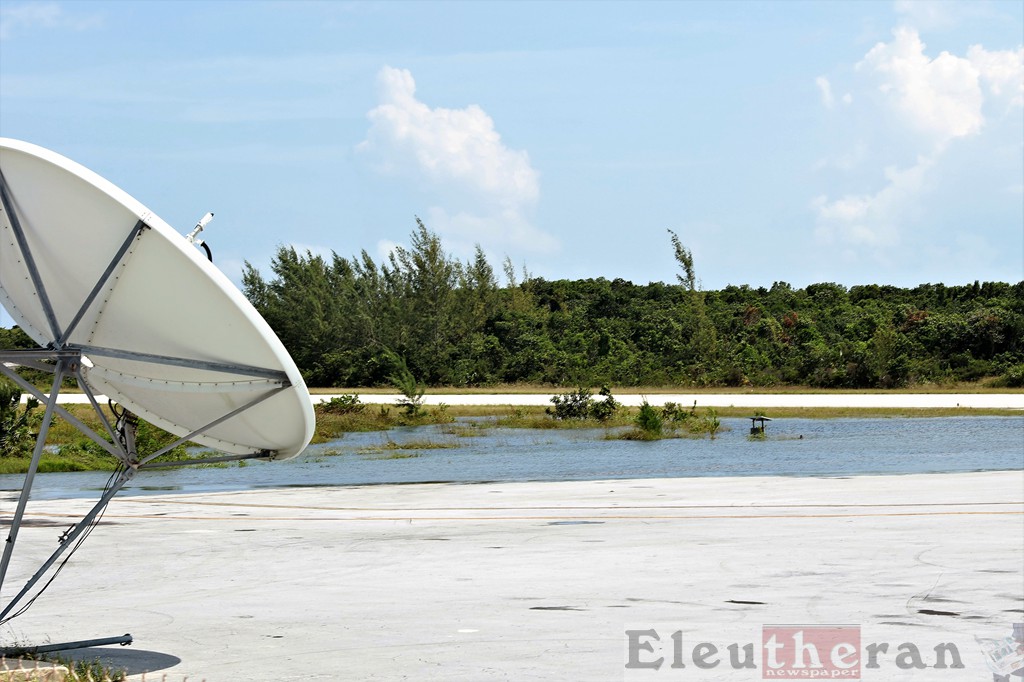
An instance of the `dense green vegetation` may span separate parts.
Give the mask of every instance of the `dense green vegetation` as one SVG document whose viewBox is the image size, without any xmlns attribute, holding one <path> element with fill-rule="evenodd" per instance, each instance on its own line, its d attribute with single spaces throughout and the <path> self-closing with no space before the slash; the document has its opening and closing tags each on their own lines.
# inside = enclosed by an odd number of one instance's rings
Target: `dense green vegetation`
<svg viewBox="0 0 1024 682">
<path fill-rule="evenodd" d="M 670 242 L 681 271 L 678 283 L 635 284 L 620 279 L 550 280 L 517 273 L 507 259 L 503 267 L 507 282 L 502 286 L 481 250 L 465 264 L 445 253 L 439 238 L 418 221 L 408 249 L 398 248 L 385 263 L 375 263 L 365 251 L 358 257 L 328 259 L 282 246 L 273 260 L 269 279 L 247 263 L 244 292 L 281 338 L 312 386 L 385 386 L 406 370 L 428 386 L 471 386 L 524 382 L 569 386 L 603 385 L 758 386 L 800 385 L 827 388 L 883 388 L 982 380 L 1009 387 L 1024 387 L 1024 283 L 986 282 L 960 286 L 927 283 L 911 289 L 874 284 L 849 288 L 829 282 L 796 288 L 780 281 L 765 289 L 731 285 L 720 291 L 702 291 L 697 287 L 692 256 L 673 233 Z"/>
<path fill-rule="evenodd" d="M 34 423 L 33 412 L 40 406 L 36 398 L 30 398 L 23 409 L 20 405 L 21 392 L 18 387 L 4 378 L 0 376 L 0 457 L 27 457 L 31 455 L 34 447 L 35 439 L 31 429 Z"/>
</svg>

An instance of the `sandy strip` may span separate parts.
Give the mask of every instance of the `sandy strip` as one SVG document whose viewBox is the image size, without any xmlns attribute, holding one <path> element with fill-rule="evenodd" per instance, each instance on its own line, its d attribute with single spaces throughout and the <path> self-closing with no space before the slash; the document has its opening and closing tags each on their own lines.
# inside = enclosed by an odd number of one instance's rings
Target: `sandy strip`
<svg viewBox="0 0 1024 682">
<path fill-rule="evenodd" d="M 658 394 L 646 395 L 617 393 L 614 398 L 625 406 L 636 407 L 646 400 L 653 405 L 662 405 L 670 401 L 682 406 L 725 407 L 776 408 L 785 407 L 870 408 L 969 408 L 1024 409 L 1024 393 L 1008 394 L 900 394 L 896 393 L 812 394 Z M 473 405 L 550 406 L 553 394 L 494 394 L 490 395 L 469 394 L 465 395 L 424 395 L 424 404 Z M 399 396 L 377 395 L 360 396 L 364 402 L 394 402 Z M 335 396 L 315 395 L 314 400 L 323 401 Z"/>
<path fill-rule="evenodd" d="M 1024 392 L 1015 393 L 861 393 L 785 394 L 710 394 L 615 394 L 615 399 L 626 406 L 637 407 L 646 399 L 651 405 L 662 405 L 667 401 L 688 407 L 696 403 L 702 407 L 740 407 L 763 408 L 800 407 L 844 408 L 949 408 L 1024 409 Z M 550 406 L 552 394 L 429 394 L 423 397 L 426 405 L 479 406 Z M 361 394 L 360 398 L 368 404 L 394 404 L 401 396 L 389 394 Z M 61 394 L 57 401 L 62 404 L 88 404 L 87 398 L 81 394 Z M 342 394 L 317 394 L 312 396 L 314 403 L 327 401 Z M 100 404 L 106 404 L 106 397 L 99 396 Z"/>
</svg>

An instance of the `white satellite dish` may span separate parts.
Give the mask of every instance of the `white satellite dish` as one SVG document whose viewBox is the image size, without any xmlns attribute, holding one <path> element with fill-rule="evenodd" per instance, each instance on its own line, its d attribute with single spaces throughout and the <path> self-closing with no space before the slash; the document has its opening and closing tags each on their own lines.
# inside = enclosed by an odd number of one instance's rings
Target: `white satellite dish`
<svg viewBox="0 0 1024 682">
<path fill-rule="evenodd" d="M 284 459 L 299 454 L 311 440 L 315 422 L 311 399 L 298 369 L 273 331 L 236 287 L 197 248 L 196 236 L 211 216 L 206 216 L 187 240 L 125 192 L 89 170 L 56 153 L 25 142 L 0 137 L 0 302 L 24 331 L 40 345 L 39 351 L 0 351 L 0 371 L 47 404 L 43 422 L 0 565 L 1 589 L 52 415 L 58 412 L 118 459 L 123 467 L 117 480 L 24 589 L 0 613 L 2 620 L 74 540 L 87 528 L 116 492 L 140 470 L 169 464 L 154 460 L 175 445 L 190 440 L 229 454 L 202 461 L 220 461 L 245 458 Z M 131 423 L 111 425 L 95 400 L 101 394 L 181 439 L 157 453 L 136 453 Z M 101 438 L 55 403 L 63 377 L 74 376 L 102 420 L 111 439 Z M 52 391 L 47 396 L 16 374 L 18 365 L 52 370 L 55 374 Z"/>
<path fill-rule="evenodd" d="M 183 437 L 207 423 L 212 418 L 244 405 L 270 387 L 290 387 L 261 404 L 191 439 L 228 453 L 273 452 L 278 459 L 297 455 L 309 442 L 315 425 L 311 401 L 298 369 L 269 326 L 233 284 L 182 236 L 126 193 L 85 168 L 53 152 L 23 142 L 0 138 L 0 163 L 7 199 L 0 215 L 0 301 L 23 330 L 43 347 L 77 347 L 88 360 L 81 369 L 86 382 L 94 389 L 169 432 Z M 20 247 L 12 218 L 17 220 L 38 274 L 37 282 Z M 98 286 L 96 297 L 87 302 L 87 296 Z"/>
</svg>

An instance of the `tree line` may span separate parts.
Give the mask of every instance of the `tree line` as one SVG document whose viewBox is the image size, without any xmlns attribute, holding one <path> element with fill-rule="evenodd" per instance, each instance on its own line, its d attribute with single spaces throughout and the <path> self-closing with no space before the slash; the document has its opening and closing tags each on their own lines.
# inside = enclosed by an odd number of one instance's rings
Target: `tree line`
<svg viewBox="0 0 1024 682">
<path fill-rule="evenodd" d="M 779 281 L 769 288 L 731 285 L 719 291 L 703 291 L 697 286 L 692 256 L 672 232 L 670 241 L 681 270 L 677 283 L 636 284 L 620 279 L 549 280 L 517 272 L 507 258 L 503 265 L 505 281 L 502 285 L 481 249 L 466 263 L 445 252 L 439 237 L 418 220 L 408 248 L 398 248 L 377 264 L 365 251 L 355 257 L 324 257 L 282 246 L 273 257 L 269 279 L 247 262 L 243 278 L 244 293 L 281 338 L 311 386 L 383 386 L 403 367 L 427 385 L 470 386 L 523 382 L 569 386 L 619 385 L 744 386 L 801 385 L 832 388 L 882 388 L 988 379 L 1005 386 L 1024 386 L 1024 283 L 987 282 L 961 286 L 926 283 L 911 289 L 875 284 L 850 287 L 825 282 L 798 289 Z"/>
</svg>

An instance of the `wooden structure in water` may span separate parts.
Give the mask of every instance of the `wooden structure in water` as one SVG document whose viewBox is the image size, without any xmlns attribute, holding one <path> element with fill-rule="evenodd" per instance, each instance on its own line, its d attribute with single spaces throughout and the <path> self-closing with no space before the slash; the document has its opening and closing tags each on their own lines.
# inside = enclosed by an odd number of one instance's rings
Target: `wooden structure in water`
<svg viewBox="0 0 1024 682">
<path fill-rule="evenodd" d="M 772 421 L 771 418 L 760 416 L 755 416 L 750 418 L 752 422 L 750 431 L 750 435 L 765 435 L 765 422 Z"/>
</svg>

